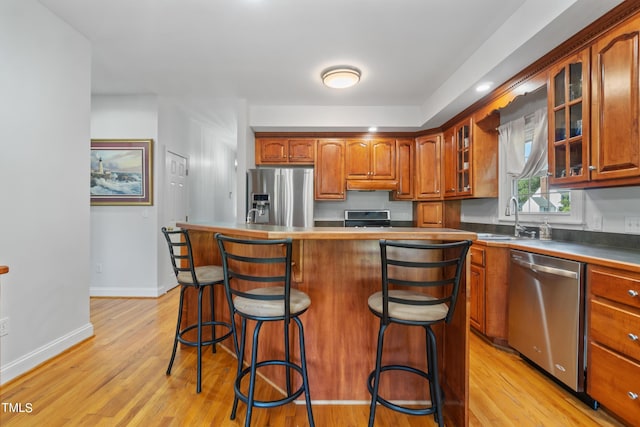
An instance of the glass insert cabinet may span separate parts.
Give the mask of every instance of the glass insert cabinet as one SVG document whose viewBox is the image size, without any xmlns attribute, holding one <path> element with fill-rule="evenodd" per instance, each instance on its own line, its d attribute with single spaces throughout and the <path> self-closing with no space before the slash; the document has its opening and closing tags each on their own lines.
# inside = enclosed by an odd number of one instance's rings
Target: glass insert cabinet
<svg viewBox="0 0 640 427">
<path fill-rule="evenodd" d="M 548 100 L 549 140 L 549 177 L 552 184 L 570 183 L 587 180 L 588 176 L 589 154 L 588 145 L 589 117 L 589 49 L 575 55 L 560 63 L 550 70 Z"/>
</svg>

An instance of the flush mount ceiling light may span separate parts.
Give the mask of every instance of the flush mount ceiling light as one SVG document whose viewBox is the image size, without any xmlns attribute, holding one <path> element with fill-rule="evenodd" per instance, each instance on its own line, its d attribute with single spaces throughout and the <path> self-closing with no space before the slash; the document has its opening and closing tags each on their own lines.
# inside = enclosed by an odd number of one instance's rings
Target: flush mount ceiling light
<svg viewBox="0 0 640 427">
<path fill-rule="evenodd" d="M 353 86 L 358 83 L 362 72 L 356 68 L 352 67 L 338 66 L 340 67 L 334 67 L 324 70 L 321 75 L 323 83 L 328 87 L 333 88 L 347 88 Z"/>
<path fill-rule="evenodd" d="M 489 90 L 492 87 L 493 83 L 491 82 L 485 82 L 480 84 L 476 87 L 476 91 L 481 92 L 485 92 Z"/>
</svg>

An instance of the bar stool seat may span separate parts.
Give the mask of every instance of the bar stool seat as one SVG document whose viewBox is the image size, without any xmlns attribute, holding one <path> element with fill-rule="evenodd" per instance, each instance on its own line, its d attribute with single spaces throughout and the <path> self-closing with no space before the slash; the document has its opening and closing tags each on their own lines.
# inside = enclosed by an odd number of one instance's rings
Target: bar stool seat
<svg viewBox="0 0 640 427">
<path fill-rule="evenodd" d="M 222 267 L 214 265 L 194 266 L 191 243 L 187 230 L 172 230 L 162 227 L 161 231 L 166 239 L 175 276 L 180 288 L 180 299 L 172 353 L 167 370 L 165 375 L 170 375 L 177 351 L 178 342 L 197 349 L 196 392 L 201 393 L 201 387 L 202 347 L 212 346 L 212 352 L 216 353 L 216 344 L 232 336 L 232 327 L 230 323 L 216 320 L 215 311 L 215 286 L 224 287 L 224 272 Z M 197 319 L 195 323 L 183 326 L 182 319 L 185 292 L 189 288 L 193 288 L 198 292 Z M 209 289 L 209 300 L 211 315 L 211 319 L 206 321 L 202 320 L 202 300 L 205 289 Z M 211 332 L 210 338 L 203 339 L 203 332 L 204 328 L 210 328 Z M 222 327 L 226 332 L 220 336 L 216 336 L 216 327 Z M 196 330 L 196 339 L 191 338 L 192 331 Z"/>
<path fill-rule="evenodd" d="M 440 427 L 444 426 L 443 405 L 444 398 L 439 381 L 437 340 L 431 325 L 450 322 L 456 305 L 462 270 L 471 241 L 466 241 L 447 243 L 411 243 L 380 240 L 382 275 L 382 290 L 374 293 L 368 299 L 368 307 L 373 314 L 380 319 L 375 368 L 368 377 L 367 386 L 372 397 L 370 408 L 369 427 L 373 427 L 377 404 L 399 412 L 411 415 L 433 415 Z M 382 365 L 385 332 L 390 324 L 410 325 L 424 328 L 426 341 L 426 368 L 404 365 L 399 363 Z M 430 405 L 417 407 L 394 402 L 379 395 L 380 376 L 389 372 L 401 371 L 427 379 L 431 401 Z"/>
<path fill-rule="evenodd" d="M 261 317 L 280 317 L 285 315 L 284 302 L 279 300 L 259 300 L 238 296 L 234 298 L 235 309 L 241 314 L 248 316 Z M 291 315 L 298 315 L 305 311 L 311 304 L 311 300 L 307 294 L 296 289 L 290 289 L 290 309 Z M 285 295 L 284 287 L 270 287 L 268 288 L 259 288 L 248 291 L 246 294 L 266 296 Z"/>
</svg>

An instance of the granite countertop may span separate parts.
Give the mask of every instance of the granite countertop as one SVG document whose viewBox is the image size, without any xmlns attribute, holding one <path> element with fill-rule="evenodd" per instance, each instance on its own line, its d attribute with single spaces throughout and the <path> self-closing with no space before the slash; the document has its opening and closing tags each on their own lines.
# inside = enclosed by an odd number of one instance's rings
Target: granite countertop
<svg viewBox="0 0 640 427">
<path fill-rule="evenodd" d="M 505 235 L 478 233 L 477 242 L 489 246 L 499 246 L 551 256 L 582 262 L 607 266 L 615 268 L 621 268 L 633 271 L 640 272 L 640 250 L 617 248 L 613 247 L 552 240 L 544 240 L 524 238 L 516 238 Z"/>
</svg>

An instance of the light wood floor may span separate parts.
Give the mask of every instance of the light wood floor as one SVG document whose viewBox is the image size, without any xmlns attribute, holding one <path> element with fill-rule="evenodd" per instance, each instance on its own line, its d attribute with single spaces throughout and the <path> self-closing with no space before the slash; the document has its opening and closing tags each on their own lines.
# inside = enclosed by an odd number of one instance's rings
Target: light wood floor
<svg viewBox="0 0 640 427">
<path fill-rule="evenodd" d="M 195 350 L 179 349 L 171 376 L 165 376 L 177 308 L 177 292 L 173 291 L 159 299 L 114 299 L 96 298 L 91 300 L 91 317 L 95 330 L 95 336 L 34 370 L 3 386 L 0 395 L 0 423 L 3 427 L 18 426 L 182 426 L 186 425 L 241 426 L 244 422 L 244 404 L 240 405 L 236 421 L 228 420 L 232 402 L 235 359 L 221 348 L 215 355 L 206 351 L 203 362 L 203 392 L 195 394 Z M 494 348 L 472 333 L 471 340 L 470 396 L 470 426 L 619 426 L 604 410 L 593 411 L 520 360 L 517 356 Z M 315 405 L 313 409 L 317 427 L 361 427 L 367 424 L 369 408 L 365 405 Z M 291 427 L 308 425 L 304 405 L 291 404 L 280 408 L 255 410 L 253 420 L 255 426 Z M 433 425 L 433 417 L 409 417 L 381 408 L 377 411 L 376 426 L 391 426 L 396 427 Z M 258 393 L 262 399 L 278 393 L 266 384 L 261 384 Z M 10 413 L 7 403 L 20 404 L 23 409 L 32 408 L 30 413 Z"/>
</svg>

